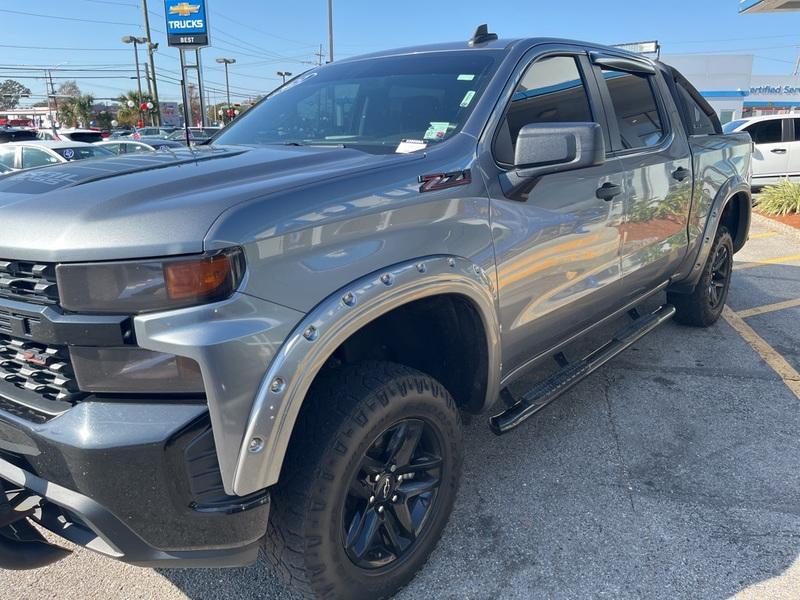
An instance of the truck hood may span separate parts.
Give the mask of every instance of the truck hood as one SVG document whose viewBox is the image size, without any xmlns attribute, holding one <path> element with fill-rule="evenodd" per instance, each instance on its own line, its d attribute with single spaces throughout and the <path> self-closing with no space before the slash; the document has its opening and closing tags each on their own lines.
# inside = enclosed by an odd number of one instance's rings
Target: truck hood
<svg viewBox="0 0 800 600">
<path fill-rule="evenodd" d="M 419 160 L 423 155 L 374 155 L 347 148 L 272 146 L 256 148 L 208 146 L 195 149 L 74 162 L 0 176 L 0 258 L 48 262 L 71 262 L 149 257 L 202 252 L 204 236 L 222 212 L 239 203 L 327 179 L 350 175 L 404 161 Z"/>
</svg>

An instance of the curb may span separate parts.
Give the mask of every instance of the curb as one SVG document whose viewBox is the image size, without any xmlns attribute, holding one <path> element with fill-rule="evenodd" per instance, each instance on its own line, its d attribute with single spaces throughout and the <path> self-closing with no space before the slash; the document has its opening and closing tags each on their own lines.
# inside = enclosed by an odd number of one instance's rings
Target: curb
<svg viewBox="0 0 800 600">
<path fill-rule="evenodd" d="M 800 240 L 800 229 L 796 228 L 763 216 L 754 212 L 752 215 L 752 219 L 753 223 L 757 223 L 775 231 L 792 236 Z"/>
</svg>

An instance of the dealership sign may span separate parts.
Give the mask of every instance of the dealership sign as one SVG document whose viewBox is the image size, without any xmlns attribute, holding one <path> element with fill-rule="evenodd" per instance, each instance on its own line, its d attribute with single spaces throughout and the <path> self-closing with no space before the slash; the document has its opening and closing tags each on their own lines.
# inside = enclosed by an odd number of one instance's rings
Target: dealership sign
<svg viewBox="0 0 800 600">
<path fill-rule="evenodd" d="M 165 0 L 165 11 L 168 41 L 170 46 L 189 48 L 196 48 L 208 46 L 209 42 L 207 13 L 205 0 L 188 1 L 184 0 Z"/>
<path fill-rule="evenodd" d="M 800 96 L 800 87 L 786 85 L 780 86 L 774 86 L 764 85 L 766 86 L 751 87 L 750 92 L 750 96 L 779 95 L 789 95 Z"/>
</svg>

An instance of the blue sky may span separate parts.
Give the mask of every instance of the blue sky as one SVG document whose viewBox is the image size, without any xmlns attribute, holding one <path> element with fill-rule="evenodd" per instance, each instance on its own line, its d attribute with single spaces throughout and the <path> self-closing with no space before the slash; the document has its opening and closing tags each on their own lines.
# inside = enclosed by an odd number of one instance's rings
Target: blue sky
<svg viewBox="0 0 800 600">
<path fill-rule="evenodd" d="M 547 35 L 569 37 L 607 43 L 659 39 L 666 53 L 738 52 L 756 55 L 756 72 L 763 74 L 791 73 L 800 45 L 800 14 L 738 15 L 738 0 L 571 0 L 405 0 L 398 2 L 375 0 L 334 0 L 336 57 L 349 56 L 384 48 L 468 38 L 478 23 L 485 22 L 503 37 Z M 122 35 L 143 35 L 141 0 L 1 0 L 0 79 L 18 78 L 39 95 L 45 94 L 43 80 L 32 78 L 39 71 L 21 71 L 15 67 L 61 66 L 54 76 L 61 79 L 77 78 L 82 89 L 99 97 L 115 97 L 124 89 L 135 89 L 132 48 L 119 42 Z M 231 85 L 236 100 L 274 89 L 278 81 L 276 70 L 299 72 L 308 67 L 321 43 L 327 48 L 327 0 L 208 0 L 212 47 L 203 51 L 207 85 L 214 101 L 221 101 L 225 78 L 221 66 L 213 61 L 221 55 L 238 59 L 231 69 Z M 162 44 L 156 56 L 162 100 L 179 100 L 179 87 L 171 81 L 178 78 L 177 50 L 166 47 L 163 0 L 149 0 L 154 40 Z"/>
</svg>

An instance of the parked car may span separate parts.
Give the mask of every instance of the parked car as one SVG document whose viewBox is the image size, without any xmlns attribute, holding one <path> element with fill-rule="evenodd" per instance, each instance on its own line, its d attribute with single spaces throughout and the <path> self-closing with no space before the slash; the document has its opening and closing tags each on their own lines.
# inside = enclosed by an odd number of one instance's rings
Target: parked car
<svg viewBox="0 0 800 600">
<path fill-rule="evenodd" d="M 122 139 L 99 142 L 93 145 L 101 147 L 111 152 L 116 155 L 144 153 L 176 148 L 186 148 L 182 143 L 157 138 L 153 139 L 149 138 L 143 138 L 139 141 Z"/>
<path fill-rule="evenodd" d="M 90 143 L 98 142 L 103 140 L 103 136 L 100 131 L 88 129 L 40 129 L 38 132 L 38 138 L 45 141 L 66 141 Z"/>
<path fill-rule="evenodd" d="M 111 131 L 107 139 L 110 140 L 125 138 L 131 135 L 135 131 L 132 129 L 116 129 Z"/>
<path fill-rule="evenodd" d="M 98 158 L 112 156 L 111 152 L 95 145 L 80 142 L 48 141 L 37 140 L 29 142 L 12 142 L 0 146 L 0 164 L 12 170 L 20 170 L 92 158 Z"/>
<path fill-rule="evenodd" d="M 33 568 L 61 559 L 65 551 L 39 537 L 30 520 L 80 545 L 132 564 L 156 566 L 240 566 L 255 561 L 261 547 L 276 570 L 306 597 L 387 598 L 413 578 L 436 545 L 453 508 L 463 457 L 461 414 L 493 412 L 488 424 L 495 433 L 508 432 L 672 316 L 689 326 L 708 327 L 722 315 L 733 271 L 733 255 L 744 246 L 750 226 L 750 137 L 723 133 L 714 111 L 685 78 L 667 65 L 619 49 L 551 38 L 501 40 L 482 25 L 470 41 L 383 52 L 313 68 L 238 118 L 209 145 L 182 152 L 52 167 L 43 178 L 13 174 L 0 178 L 0 357 L 0 480 L 17 505 L 39 509 L 4 516 L 0 567 Z M 627 314 L 632 321 L 588 355 L 570 356 L 573 342 Z M 542 383 L 522 395 L 508 387 L 534 368 Z M 638 310 L 644 300 L 666 298 L 654 313 Z"/>
<path fill-rule="evenodd" d="M 205 143 L 209 141 L 214 134 L 207 131 L 207 128 L 189 128 L 189 139 L 190 145 Z M 168 140 L 182 142 L 185 146 L 187 134 L 185 129 L 179 129 L 169 135 Z"/>
<path fill-rule="evenodd" d="M 131 132 L 130 136 L 137 140 L 143 138 L 143 137 L 167 139 L 173 133 L 178 129 L 174 127 L 143 127 Z"/>
<path fill-rule="evenodd" d="M 0 127 L 0 144 L 18 141 L 30 141 L 38 139 L 35 131 L 28 129 L 9 127 Z"/>
<path fill-rule="evenodd" d="M 727 133 L 744 132 L 750 134 L 754 144 L 752 186 L 758 188 L 767 185 L 777 183 L 784 178 L 800 181 L 800 115 L 788 114 L 746 118 L 727 123 L 723 128 Z"/>
</svg>

